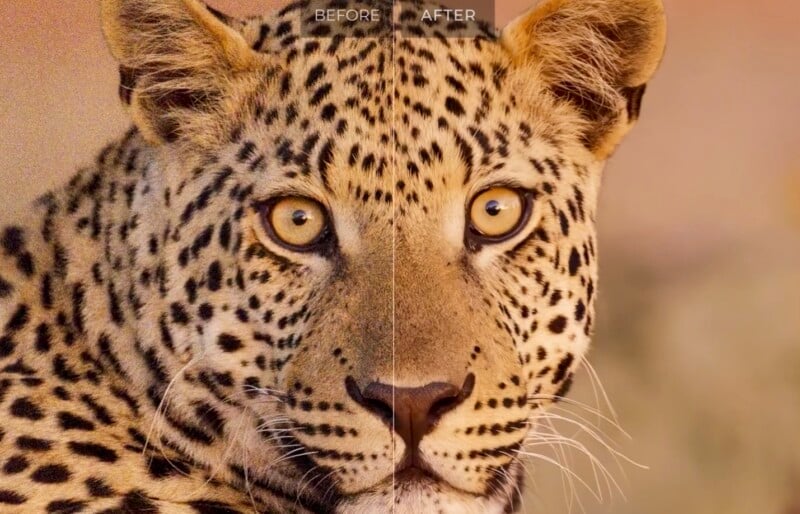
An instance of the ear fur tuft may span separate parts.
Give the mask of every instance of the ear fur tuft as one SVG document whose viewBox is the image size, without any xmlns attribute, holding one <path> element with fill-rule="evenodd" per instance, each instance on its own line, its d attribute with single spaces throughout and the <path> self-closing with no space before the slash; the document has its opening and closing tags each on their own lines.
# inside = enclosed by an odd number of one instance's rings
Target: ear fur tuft
<svg viewBox="0 0 800 514">
<path fill-rule="evenodd" d="M 224 99 L 235 95 L 242 84 L 236 79 L 260 66 L 262 57 L 249 48 L 242 35 L 225 24 L 222 17 L 212 12 L 197 0 L 101 0 L 103 27 L 111 52 L 120 64 L 120 95 L 143 134 L 153 143 L 172 142 L 184 137 L 198 136 L 207 140 L 209 135 L 192 134 L 192 125 L 206 124 L 218 125 L 225 116 L 216 116 L 218 121 L 213 122 L 213 116 L 223 114 L 226 107 Z"/>
<path fill-rule="evenodd" d="M 515 20 L 503 30 L 501 41 L 511 55 L 515 67 L 536 74 L 554 96 L 575 108 L 587 123 L 582 135 L 584 144 L 601 157 L 607 157 L 638 116 L 645 85 L 657 68 L 664 50 L 666 34 L 666 23 L 661 0 L 546 0 Z"/>
</svg>

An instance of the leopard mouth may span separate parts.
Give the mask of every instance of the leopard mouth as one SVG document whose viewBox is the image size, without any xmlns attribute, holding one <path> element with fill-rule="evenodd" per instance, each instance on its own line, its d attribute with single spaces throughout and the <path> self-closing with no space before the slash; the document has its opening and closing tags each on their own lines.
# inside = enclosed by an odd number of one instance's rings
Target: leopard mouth
<svg viewBox="0 0 800 514">
<path fill-rule="evenodd" d="M 403 484 L 407 483 L 412 484 L 418 482 L 434 481 L 435 482 L 443 482 L 443 480 L 431 471 L 418 467 L 409 467 L 397 473 L 396 473 L 391 477 L 394 482 Z"/>
<path fill-rule="evenodd" d="M 390 483 L 395 490 L 401 490 L 419 488 L 427 488 L 433 486 L 452 488 L 454 490 L 459 490 L 452 486 L 432 471 L 421 467 L 412 466 L 395 473 L 384 481 L 384 483 Z M 466 494 L 471 494 L 464 491 L 460 491 Z"/>
</svg>

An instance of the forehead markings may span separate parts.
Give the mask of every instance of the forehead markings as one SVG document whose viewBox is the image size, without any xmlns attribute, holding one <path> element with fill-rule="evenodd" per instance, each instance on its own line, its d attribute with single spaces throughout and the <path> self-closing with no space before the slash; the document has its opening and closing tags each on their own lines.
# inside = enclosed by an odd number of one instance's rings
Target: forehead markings
<svg viewBox="0 0 800 514">
<path fill-rule="evenodd" d="M 392 168 L 396 189 L 403 190 L 401 177 L 419 181 L 419 187 L 408 188 L 405 195 L 408 204 L 418 203 L 423 183 L 429 192 L 434 190 L 435 160 L 443 161 L 443 152 L 438 142 L 447 142 L 448 153 L 461 164 L 446 172 L 449 177 L 462 168 L 464 187 L 504 168 L 509 154 L 509 127 L 500 120 L 489 125 L 486 121 L 492 111 L 508 111 L 515 100 L 498 100 L 492 93 L 500 93 L 505 71 L 502 58 L 490 43 L 478 42 L 471 46 L 459 41 L 455 44 L 468 51 L 456 58 L 451 43 L 434 48 L 426 39 L 412 42 L 404 40 L 393 48 L 371 41 L 352 46 L 340 45 L 350 53 L 336 56 L 336 62 L 312 48 L 299 71 L 284 71 L 280 84 L 281 98 L 289 100 L 292 88 L 308 97 L 309 112 L 293 103 L 287 109 L 287 119 L 303 129 L 302 147 L 299 152 L 292 147 L 291 137 L 284 135 L 279 151 L 285 163 L 300 166 L 300 173 L 290 172 L 292 179 L 299 175 L 318 178 L 326 192 L 320 198 L 327 197 L 335 202 L 343 192 L 342 187 L 332 187 L 333 176 L 355 169 L 359 171 L 381 170 L 387 157 L 381 157 L 381 165 L 376 166 L 376 152 L 371 152 L 358 141 L 351 145 L 346 138 L 326 138 L 323 131 L 307 134 L 315 113 L 334 112 L 322 120 L 332 123 L 340 108 L 367 127 L 398 122 L 398 109 L 410 130 L 391 132 L 391 138 L 381 136 L 378 155 L 383 151 L 396 164 Z M 448 205 L 441 224 L 442 237 L 450 243 L 461 243 L 465 222 L 463 201 Z M 356 248 L 358 227 L 345 210 L 331 206 L 337 231 Z M 438 77 L 433 100 L 411 100 L 407 94 L 401 99 L 400 92 L 423 91 L 431 87 L 431 75 Z M 370 193 L 361 176 L 356 173 L 356 179 L 348 182 L 348 193 L 366 200 Z M 342 132 L 357 133 L 364 140 L 377 140 L 376 135 L 347 126 Z M 390 76 L 384 64 L 387 50 L 394 53 L 389 58 L 394 64 Z M 420 133 L 429 132 L 430 147 L 418 143 Z M 391 82 L 394 94 L 376 97 L 376 92 L 385 92 L 387 80 Z M 383 107 L 391 107 L 392 121 L 384 119 Z M 380 107 L 380 115 L 376 117 L 368 108 Z M 368 80 L 377 73 L 381 81 Z M 447 186 L 444 174 L 440 172 L 443 186 Z M 474 79 L 481 82 L 477 85 L 469 83 Z M 362 95 L 347 96 L 351 91 Z M 379 55 L 370 57 L 378 48 Z M 354 72 L 346 76 L 348 67 Z M 440 54 L 439 63 L 434 52 Z"/>
</svg>

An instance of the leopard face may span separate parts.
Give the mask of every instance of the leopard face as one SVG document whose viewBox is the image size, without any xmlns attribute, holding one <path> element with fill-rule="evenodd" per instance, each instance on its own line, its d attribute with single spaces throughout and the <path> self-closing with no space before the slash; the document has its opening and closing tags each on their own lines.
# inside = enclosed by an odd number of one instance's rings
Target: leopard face
<svg viewBox="0 0 800 514">
<path fill-rule="evenodd" d="M 476 24 L 453 28 L 446 38 L 408 16 L 389 37 L 364 24 L 358 38 L 336 24 L 309 21 L 301 3 L 267 17 L 238 22 L 192 1 L 107 0 L 103 3 L 106 34 L 121 67 L 121 94 L 141 134 L 145 168 L 131 207 L 137 218 L 126 235 L 126 253 L 133 256 L 131 288 L 138 300 L 136 349 L 148 358 L 120 364 L 153 405 L 153 430 L 177 442 L 193 460 L 218 466 L 240 484 L 277 484 L 311 510 L 357 512 L 501 512 L 514 509 L 523 472 L 519 451 L 538 413 L 564 394 L 589 345 L 597 283 L 595 211 L 602 168 L 609 154 L 637 118 L 643 89 L 662 55 L 664 26 L 661 4 L 653 0 L 546 1 L 497 34 Z"/>
</svg>

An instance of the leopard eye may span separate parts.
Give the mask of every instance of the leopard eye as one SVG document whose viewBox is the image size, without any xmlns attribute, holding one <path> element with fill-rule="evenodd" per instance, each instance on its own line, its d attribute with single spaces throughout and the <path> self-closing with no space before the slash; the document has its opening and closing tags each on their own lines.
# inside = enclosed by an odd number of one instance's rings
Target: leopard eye
<svg viewBox="0 0 800 514">
<path fill-rule="evenodd" d="M 492 187 L 478 194 L 472 201 L 469 211 L 470 231 L 484 242 L 495 243 L 509 238 L 516 234 L 530 215 L 531 202 L 527 195 L 522 191 L 506 187 Z"/>
<path fill-rule="evenodd" d="M 311 251 L 326 240 L 329 233 L 329 225 L 327 213 L 324 207 L 318 202 L 309 198 L 293 196 L 280 198 L 266 203 L 261 207 L 261 219 L 267 233 L 276 243 L 295 251 Z"/>
</svg>

